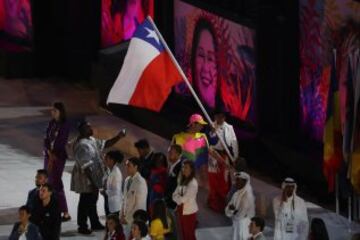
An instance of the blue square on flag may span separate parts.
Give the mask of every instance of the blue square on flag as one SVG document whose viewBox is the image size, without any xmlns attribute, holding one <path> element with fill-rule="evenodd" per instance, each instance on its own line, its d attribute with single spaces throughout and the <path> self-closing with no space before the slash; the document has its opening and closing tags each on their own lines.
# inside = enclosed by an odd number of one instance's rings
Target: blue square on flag
<svg viewBox="0 0 360 240">
<path fill-rule="evenodd" d="M 138 26 L 133 36 L 133 38 L 138 38 L 147 42 L 153 46 L 158 49 L 159 53 L 160 52 L 164 51 L 164 47 L 161 43 L 160 39 L 151 23 L 147 18 L 142 24 Z"/>
</svg>

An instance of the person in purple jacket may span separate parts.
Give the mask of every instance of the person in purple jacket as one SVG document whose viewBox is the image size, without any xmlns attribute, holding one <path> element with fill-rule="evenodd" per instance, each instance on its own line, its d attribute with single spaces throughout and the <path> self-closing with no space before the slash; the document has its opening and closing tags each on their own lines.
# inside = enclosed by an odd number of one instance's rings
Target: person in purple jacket
<svg viewBox="0 0 360 240">
<path fill-rule="evenodd" d="M 68 141 L 70 126 L 68 122 L 67 122 L 65 106 L 62 102 L 55 102 L 51 110 L 51 119 L 46 130 L 46 133 L 44 141 L 44 167 L 48 173 L 48 181 L 54 188 L 57 193 L 59 204 L 60 210 L 63 214 L 62 221 L 69 221 L 71 217 L 68 212 L 68 209 L 62 180 L 62 176 L 64 169 L 66 160 L 68 156 L 66 150 L 66 145 Z"/>
</svg>

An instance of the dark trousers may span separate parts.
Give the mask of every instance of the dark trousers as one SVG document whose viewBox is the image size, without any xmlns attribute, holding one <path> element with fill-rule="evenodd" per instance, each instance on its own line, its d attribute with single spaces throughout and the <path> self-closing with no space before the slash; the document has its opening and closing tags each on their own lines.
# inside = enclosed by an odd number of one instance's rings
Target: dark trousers
<svg viewBox="0 0 360 240">
<path fill-rule="evenodd" d="M 80 197 L 78 207 L 77 219 L 78 227 L 82 229 L 84 229 L 88 228 L 87 222 L 87 218 L 89 218 L 90 219 L 91 227 L 94 228 L 100 225 L 101 225 L 97 212 L 96 203 L 97 205 L 98 195 L 98 191 L 90 193 L 80 193 Z"/>
<path fill-rule="evenodd" d="M 104 201 L 104 208 L 106 216 L 108 216 L 110 214 L 108 201 L 108 197 L 106 193 L 103 193 Z"/>
<path fill-rule="evenodd" d="M 102 193 L 102 194 L 104 198 L 104 208 L 106 216 L 111 215 L 109 214 L 115 215 L 119 215 L 120 217 L 119 213 L 120 215 L 120 211 L 114 212 L 110 212 L 109 207 L 108 199 L 108 195 L 106 193 Z"/>
</svg>

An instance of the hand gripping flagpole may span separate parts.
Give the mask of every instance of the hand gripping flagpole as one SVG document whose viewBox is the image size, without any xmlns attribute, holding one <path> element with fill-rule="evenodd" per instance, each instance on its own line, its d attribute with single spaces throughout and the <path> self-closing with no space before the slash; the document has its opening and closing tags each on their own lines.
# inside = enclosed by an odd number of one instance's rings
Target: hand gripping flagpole
<svg viewBox="0 0 360 240">
<path fill-rule="evenodd" d="M 210 117 L 203 105 L 186 76 L 168 46 L 155 24 L 150 16 L 147 17 L 148 21 L 149 20 L 157 34 L 160 40 L 164 46 L 172 61 L 175 65 L 181 76 L 187 85 L 189 89 L 196 101 L 199 106 L 205 117 L 212 127 L 214 126 L 213 122 Z M 219 135 L 217 131 L 215 131 L 215 132 L 217 136 L 224 148 L 226 153 L 229 157 L 232 162 L 234 162 L 234 158 L 230 152 L 223 138 Z"/>
</svg>

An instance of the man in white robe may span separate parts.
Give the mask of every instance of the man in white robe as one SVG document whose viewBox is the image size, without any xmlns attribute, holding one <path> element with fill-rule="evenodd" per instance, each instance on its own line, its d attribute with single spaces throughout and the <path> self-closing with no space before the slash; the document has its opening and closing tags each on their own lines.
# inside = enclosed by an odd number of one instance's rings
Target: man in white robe
<svg viewBox="0 0 360 240">
<path fill-rule="evenodd" d="M 273 208 L 275 217 L 275 221 L 274 240 L 306 240 L 308 235 L 309 224 L 307 210 L 304 200 L 296 195 L 296 190 L 297 186 L 295 181 L 291 178 L 286 178 L 282 184 L 282 194 L 274 198 L 273 203 Z"/>
<path fill-rule="evenodd" d="M 250 219 L 255 216 L 255 199 L 252 188 L 250 184 L 250 177 L 247 173 L 243 172 L 235 172 L 235 184 L 237 191 L 233 195 L 225 210 L 226 215 L 232 219 L 233 223 L 233 240 L 248 240 L 250 236 L 249 229 L 248 227 L 251 221 Z"/>
</svg>

